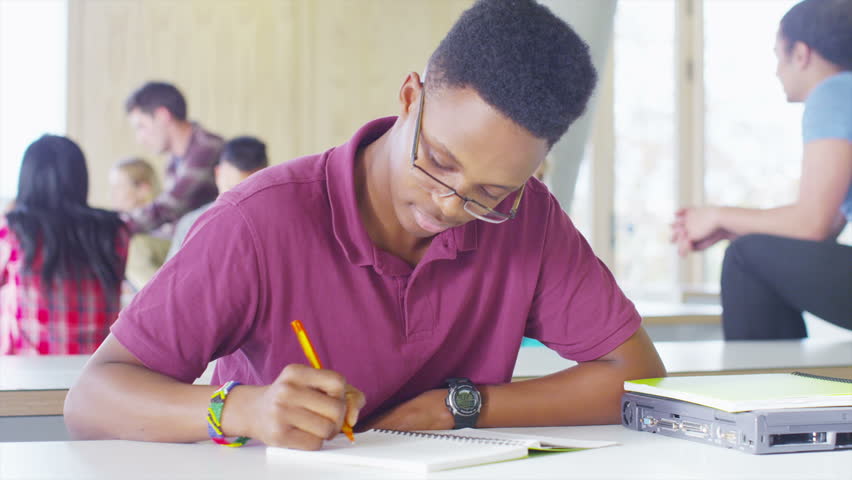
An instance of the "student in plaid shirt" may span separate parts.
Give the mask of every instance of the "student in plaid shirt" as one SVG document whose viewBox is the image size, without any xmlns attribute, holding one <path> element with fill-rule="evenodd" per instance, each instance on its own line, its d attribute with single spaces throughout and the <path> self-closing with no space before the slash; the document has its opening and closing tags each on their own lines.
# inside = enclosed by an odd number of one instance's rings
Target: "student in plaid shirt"
<svg viewBox="0 0 852 480">
<path fill-rule="evenodd" d="M 125 105 L 129 121 L 134 131 L 137 142 L 155 154 L 169 153 L 170 157 L 164 180 L 164 190 L 151 204 L 127 213 L 124 218 L 132 233 L 149 233 L 178 220 L 185 214 L 216 199 L 218 192 L 214 177 L 214 171 L 224 142 L 222 138 L 205 130 L 199 124 L 187 121 L 187 107 L 184 97 L 174 85 L 160 82 L 149 82 L 131 94 Z"/>
<path fill-rule="evenodd" d="M 45 135 L 29 146 L 24 155 L 15 205 L 5 216 L 0 216 L 0 354 L 81 354 L 94 352 L 107 335 L 120 310 L 120 286 L 124 273 L 129 233 L 116 213 L 89 207 L 87 203 L 88 174 L 83 153 L 75 143 L 64 137 Z"/>
</svg>

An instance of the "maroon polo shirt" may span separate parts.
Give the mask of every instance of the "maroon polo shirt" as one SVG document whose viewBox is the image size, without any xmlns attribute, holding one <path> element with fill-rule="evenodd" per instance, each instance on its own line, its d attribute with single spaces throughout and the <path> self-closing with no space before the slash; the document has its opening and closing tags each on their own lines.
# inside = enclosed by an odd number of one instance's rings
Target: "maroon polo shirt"
<svg viewBox="0 0 852 480">
<path fill-rule="evenodd" d="M 122 312 L 112 331 L 119 341 L 150 368 L 185 382 L 192 382 L 212 359 L 218 359 L 214 383 L 235 380 L 247 384 L 270 384 L 289 363 L 308 364 L 289 323 L 296 318 L 303 322 L 325 367 L 339 372 L 366 395 L 365 417 L 444 384 L 446 377 L 470 377 L 477 385 L 509 382 L 523 335 L 536 338 L 565 357 L 582 362 L 596 359 L 615 349 L 639 328 L 640 317 L 543 183 L 530 179 L 516 219 L 497 225 L 476 221 L 439 233 L 416 268 L 375 246 L 370 240 L 358 212 L 353 175 L 356 152 L 385 133 L 396 119 L 383 117 L 362 127 L 348 143 L 321 154 L 301 158 L 261 171 L 222 196 L 196 223 L 182 248 Z"/>
</svg>

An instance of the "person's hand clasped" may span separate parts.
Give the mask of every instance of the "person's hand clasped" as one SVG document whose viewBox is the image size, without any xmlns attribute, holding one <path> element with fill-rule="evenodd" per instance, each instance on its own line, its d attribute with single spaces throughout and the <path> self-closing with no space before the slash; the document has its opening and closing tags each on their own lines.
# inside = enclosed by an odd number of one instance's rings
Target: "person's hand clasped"
<svg viewBox="0 0 852 480">
<path fill-rule="evenodd" d="M 277 379 L 271 384 L 263 388 L 261 393 L 250 406 L 251 436 L 268 445 L 308 450 L 318 450 L 325 440 L 331 439 L 340 433 L 344 420 L 354 426 L 365 403 L 365 397 L 363 393 L 348 383 L 342 375 L 330 370 L 321 370 L 298 364 L 290 364 L 284 368 Z"/>
<path fill-rule="evenodd" d="M 682 257 L 693 251 L 701 251 L 724 239 L 732 239 L 734 235 L 721 227 L 718 220 L 719 211 L 718 207 L 697 207 L 683 208 L 677 211 L 675 221 L 671 224 L 672 230 L 671 240 L 677 247 L 678 252 Z"/>
</svg>

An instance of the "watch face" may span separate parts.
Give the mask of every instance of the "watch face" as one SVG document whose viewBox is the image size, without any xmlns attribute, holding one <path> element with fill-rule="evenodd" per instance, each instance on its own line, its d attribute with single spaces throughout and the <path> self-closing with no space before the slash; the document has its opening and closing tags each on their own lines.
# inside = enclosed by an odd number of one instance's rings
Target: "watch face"
<svg viewBox="0 0 852 480">
<path fill-rule="evenodd" d="M 457 410 L 463 415 L 469 415 L 477 412 L 480 405 L 480 400 L 479 393 L 469 387 L 461 387 L 455 391 L 453 398 L 453 402 Z"/>
</svg>

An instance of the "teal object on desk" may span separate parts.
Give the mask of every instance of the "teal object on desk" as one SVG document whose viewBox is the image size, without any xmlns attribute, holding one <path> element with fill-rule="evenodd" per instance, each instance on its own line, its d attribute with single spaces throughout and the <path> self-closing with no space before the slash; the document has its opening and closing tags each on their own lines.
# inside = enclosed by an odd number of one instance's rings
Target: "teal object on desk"
<svg viewBox="0 0 852 480">
<path fill-rule="evenodd" d="M 543 344 L 537 340 L 531 338 L 525 337 L 524 336 L 521 343 L 521 347 L 544 347 L 544 344 Z"/>
</svg>

